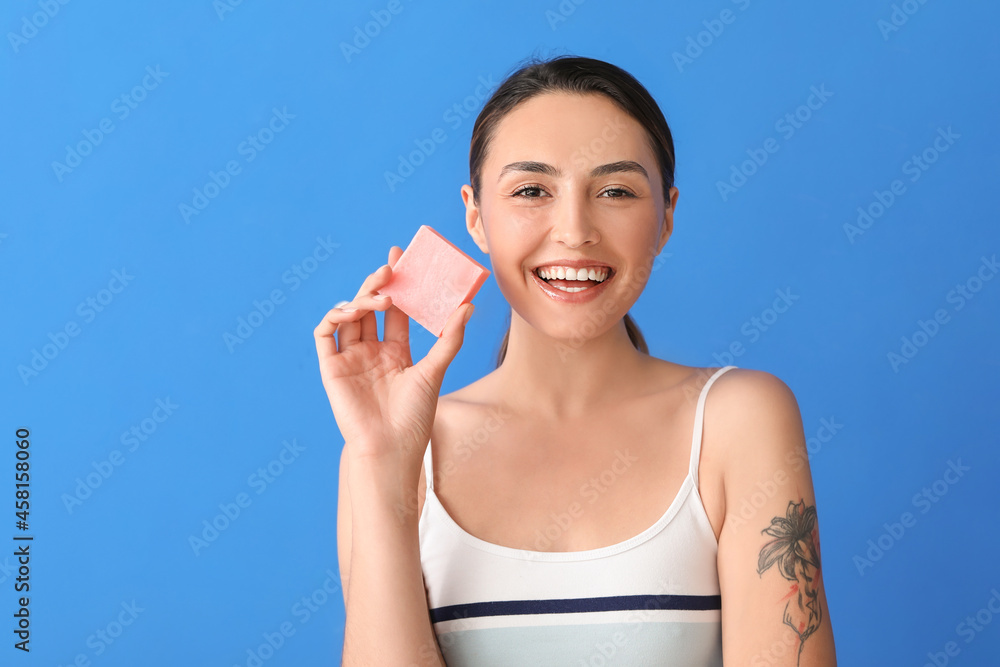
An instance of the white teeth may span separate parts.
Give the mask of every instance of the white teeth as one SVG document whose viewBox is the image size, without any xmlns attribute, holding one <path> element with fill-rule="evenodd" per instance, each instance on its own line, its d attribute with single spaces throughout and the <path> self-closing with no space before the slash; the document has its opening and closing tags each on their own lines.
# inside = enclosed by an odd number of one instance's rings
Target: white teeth
<svg viewBox="0 0 1000 667">
<path fill-rule="evenodd" d="M 546 280 L 552 280 L 557 279 L 562 280 L 593 281 L 602 282 L 607 279 L 610 271 L 606 268 L 602 268 L 576 269 L 572 267 L 550 267 L 546 268 L 539 268 L 536 273 L 542 278 Z"/>
</svg>

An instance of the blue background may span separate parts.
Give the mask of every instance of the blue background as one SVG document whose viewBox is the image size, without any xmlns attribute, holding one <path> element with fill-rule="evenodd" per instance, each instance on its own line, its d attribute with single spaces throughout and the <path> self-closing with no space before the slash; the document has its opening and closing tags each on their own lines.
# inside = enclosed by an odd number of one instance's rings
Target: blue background
<svg viewBox="0 0 1000 667">
<path fill-rule="evenodd" d="M 337 470 L 342 443 L 319 378 L 312 328 L 421 224 L 431 224 L 484 263 L 465 231 L 459 187 L 468 181 L 468 145 L 484 79 L 494 85 L 526 56 L 571 53 L 609 60 L 634 74 L 659 101 L 675 136 L 680 197 L 673 236 L 633 313 L 656 356 L 699 367 L 731 364 L 773 372 L 796 392 L 810 446 L 823 538 L 824 574 L 841 665 L 921 665 L 952 640 L 961 650 L 953 665 L 994 665 L 1000 644 L 1000 618 L 967 639 L 957 627 L 999 591 L 997 474 L 1000 280 L 973 279 L 1000 248 L 994 195 L 998 172 L 998 6 L 993 3 L 907 2 L 841 2 L 435 3 L 410 1 L 366 42 L 356 36 L 389 2 L 98 3 L 15 0 L 4 4 L 0 64 L 3 140 L 0 263 L 5 316 L 0 353 L 3 445 L 0 468 L 0 544 L 14 544 L 13 432 L 31 429 L 32 652 L 12 649 L 13 547 L 0 548 L 0 664 L 69 665 L 80 653 L 97 665 L 239 665 L 285 622 L 296 630 L 265 665 L 339 665 L 344 619 L 336 555 Z M 490 371 L 509 311 L 492 278 L 479 294 L 465 345 L 445 378 L 446 393 Z M 906 190 L 860 235 L 844 231 L 896 178 Z M 390 187 L 385 176 L 439 127 L 446 136 L 412 173 Z M 242 494 L 250 501 L 214 540 L 194 549 L 190 539 Z M 775 124 L 806 102 L 814 85 L 833 94 L 790 135 Z M 770 136 L 779 148 L 732 192 L 719 189 Z M 904 364 L 889 361 L 940 308 L 949 316 Z M 244 341 L 225 339 L 276 289 L 282 299 Z M 778 289 L 800 297 L 764 331 L 751 332 Z M 913 499 L 942 478 L 951 461 L 969 469 L 931 505 Z M 104 119 L 113 127 L 69 171 L 57 167 Z M 142 611 L 111 645 L 95 638 L 132 602 Z M 286 442 L 299 450 L 269 483 L 250 476 L 278 458 Z M 287 115 L 252 158 L 244 142 L 271 123 L 276 110 Z M 195 215 L 181 213 L 213 179 L 223 184 Z M 912 182 L 905 163 L 926 150 L 936 160 Z M 423 357 L 434 337 L 413 324 L 413 357 Z M 906 511 L 916 520 L 897 540 L 885 532 Z M 948 293 L 965 284 L 980 290 L 959 309 Z M 134 109 L 124 118 L 121 96 L 144 84 Z M 818 440 L 822 418 L 843 424 L 832 439 Z M 958 138 L 936 155 L 934 138 L 950 129 Z M 858 561 L 880 540 L 887 549 L 867 566 Z M 445 113 L 471 96 L 467 118 Z M 178 406 L 160 424 L 157 400 Z M 145 421 L 145 441 L 121 440 Z M 323 599 L 306 617 L 301 598 Z M 744 344 L 741 356 L 724 356 L 734 341 Z M 342 45 L 357 39 L 364 47 L 346 55 Z M 898 30 L 885 31 L 896 7 Z M 219 176 L 231 160 L 239 173 Z M 123 289 L 113 271 L 131 276 Z M 104 299 L 99 313 L 86 299 Z M 77 336 L 59 336 L 73 322 Z"/>
</svg>

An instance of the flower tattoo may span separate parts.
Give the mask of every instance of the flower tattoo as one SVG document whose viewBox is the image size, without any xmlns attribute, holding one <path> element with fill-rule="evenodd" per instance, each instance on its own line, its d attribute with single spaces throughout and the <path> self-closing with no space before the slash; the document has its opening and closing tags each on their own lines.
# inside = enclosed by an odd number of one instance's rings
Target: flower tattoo
<svg viewBox="0 0 1000 667">
<path fill-rule="evenodd" d="M 800 639 L 797 664 L 800 660 L 804 641 L 817 630 L 822 619 L 822 612 L 818 597 L 818 583 L 816 576 L 820 569 L 820 557 L 816 510 L 814 505 L 807 507 L 801 498 L 799 503 L 789 501 L 786 516 L 772 518 L 770 526 L 761 532 L 774 538 L 766 543 L 760 552 L 757 569 L 759 576 L 775 565 L 782 576 L 793 583 L 788 594 L 782 599 L 788 599 L 782 621 L 793 630 Z"/>
</svg>

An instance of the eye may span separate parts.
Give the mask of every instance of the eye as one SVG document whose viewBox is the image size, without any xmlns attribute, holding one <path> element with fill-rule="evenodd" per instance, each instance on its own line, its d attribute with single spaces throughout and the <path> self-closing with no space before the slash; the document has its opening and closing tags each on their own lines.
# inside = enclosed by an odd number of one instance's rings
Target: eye
<svg viewBox="0 0 1000 667">
<path fill-rule="evenodd" d="M 517 189 L 511 196 L 515 197 L 522 196 L 528 198 L 539 198 L 540 194 L 526 194 L 529 193 L 539 193 L 543 191 L 542 187 L 540 185 L 530 184 L 529 185 L 525 185 Z"/>
<path fill-rule="evenodd" d="M 635 195 L 626 189 L 622 188 L 612 187 L 614 188 L 609 188 L 601 193 L 602 194 L 598 196 L 603 196 L 607 194 L 611 195 L 605 198 L 635 198 Z"/>
</svg>

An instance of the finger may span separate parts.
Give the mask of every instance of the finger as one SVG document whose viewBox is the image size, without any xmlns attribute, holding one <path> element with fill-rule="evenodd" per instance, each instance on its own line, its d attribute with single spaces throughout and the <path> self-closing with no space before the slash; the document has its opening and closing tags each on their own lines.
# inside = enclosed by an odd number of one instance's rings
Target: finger
<svg viewBox="0 0 1000 667">
<path fill-rule="evenodd" d="M 391 307 L 391 297 L 375 294 L 361 296 L 348 303 L 343 307 L 356 309 L 355 316 L 346 321 L 340 326 L 338 340 L 341 352 L 351 345 L 360 341 L 377 340 L 377 323 L 374 311 L 383 311 Z"/>
<path fill-rule="evenodd" d="M 365 313 L 359 310 L 355 312 L 357 317 L 351 321 L 342 323 L 338 330 L 337 341 L 339 352 L 343 353 L 352 345 L 359 341 L 361 329 L 360 324 L 360 320 Z"/>
<path fill-rule="evenodd" d="M 452 361 L 463 343 L 467 317 L 471 315 L 474 308 L 473 304 L 469 303 L 462 308 L 458 308 L 449 318 L 441 335 L 428 352 L 426 356 L 416 366 L 421 368 L 433 382 L 435 387 L 439 390 L 447 367 Z"/>
<path fill-rule="evenodd" d="M 354 298 L 373 294 L 387 283 L 391 277 L 391 270 L 387 263 L 381 266 L 368 276 L 362 284 Z"/>
<path fill-rule="evenodd" d="M 386 341 L 391 340 L 409 346 L 409 317 L 398 307 L 392 306 L 385 311 L 384 322 L 384 337 Z M 403 253 L 403 249 L 397 246 L 391 246 L 388 258 L 390 267 L 394 266 Z"/>
<path fill-rule="evenodd" d="M 314 330 L 314 334 L 318 357 L 322 359 L 338 353 L 335 339 L 335 333 L 342 328 L 345 323 L 359 316 L 358 311 L 352 312 L 345 311 L 340 307 L 335 307 L 326 313 L 323 319 Z"/>
<path fill-rule="evenodd" d="M 398 246 L 391 246 L 388 257 L 388 263 L 391 267 L 395 265 L 399 258 L 403 253 L 403 249 Z"/>
<path fill-rule="evenodd" d="M 393 341 L 407 345 L 409 344 L 409 316 L 394 304 L 385 311 L 384 322 L 384 339 L 387 341 Z"/>
<path fill-rule="evenodd" d="M 362 340 L 377 340 L 377 324 L 374 314 L 367 313 L 371 308 L 371 298 L 379 287 L 384 286 L 391 276 L 391 270 L 387 265 L 383 265 L 370 274 L 363 282 L 350 306 L 363 311 L 361 315 L 350 323 L 342 326 L 338 341 L 340 351 L 342 352 L 349 346 Z"/>
<path fill-rule="evenodd" d="M 377 319 L 374 311 L 369 309 L 360 321 L 360 330 L 359 341 L 378 341 L 378 336 Z"/>
<path fill-rule="evenodd" d="M 369 276 L 359 291 L 359 297 L 368 297 L 375 296 L 378 289 L 386 284 L 391 278 L 391 270 L 388 265 L 383 265 Z M 359 339 L 363 341 L 377 341 L 378 337 L 377 320 L 373 312 L 362 317 L 360 327 L 360 335 Z"/>
</svg>

